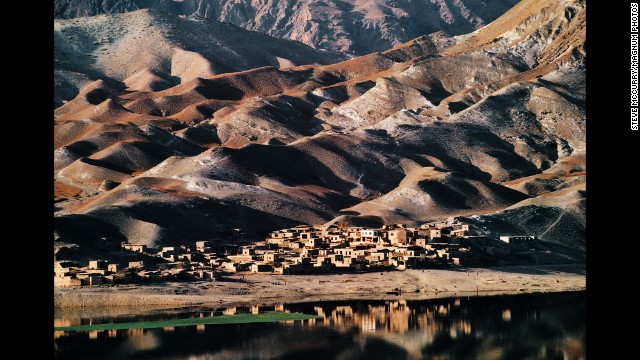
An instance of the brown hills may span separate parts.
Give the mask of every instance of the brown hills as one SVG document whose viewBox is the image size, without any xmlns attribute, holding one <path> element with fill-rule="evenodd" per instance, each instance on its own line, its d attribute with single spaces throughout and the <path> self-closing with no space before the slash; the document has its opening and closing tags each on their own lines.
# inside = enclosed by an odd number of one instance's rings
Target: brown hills
<svg viewBox="0 0 640 360">
<path fill-rule="evenodd" d="M 266 66 L 233 73 L 199 75 L 164 88 L 178 74 L 164 68 L 118 69 L 122 80 L 97 81 L 82 89 L 77 96 L 55 110 L 55 126 L 56 233 L 79 243 L 104 235 L 152 245 L 211 238 L 219 228 L 242 227 L 251 235 L 301 223 L 317 224 L 340 220 L 355 223 L 403 222 L 411 225 L 452 216 L 464 216 L 490 234 L 523 233 L 580 248 L 584 248 L 585 158 L 585 6 L 583 1 L 523 1 L 497 21 L 471 34 L 452 38 L 440 33 L 423 36 L 387 51 L 328 65 L 310 64 L 290 67 Z M 108 17 L 150 16 L 148 11 L 120 15 L 103 15 L 99 21 L 109 22 Z M 158 51 L 168 61 L 175 55 Z"/>
<path fill-rule="evenodd" d="M 74 97 L 79 89 L 87 85 L 92 80 L 114 80 L 130 90 L 145 91 L 160 91 L 197 78 L 205 78 L 211 75 L 266 66 L 276 67 L 318 63 L 325 64 L 345 59 L 343 55 L 313 49 L 301 43 L 275 38 L 259 33 L 245 30 L 230 24 L 168 15 L 156 10 L 139 10 L 127 13 L 72 19 L 57 19 L 54 23 L 54 49 L 56 92 L 54 102 L 56 106 Z"/>
</svg>

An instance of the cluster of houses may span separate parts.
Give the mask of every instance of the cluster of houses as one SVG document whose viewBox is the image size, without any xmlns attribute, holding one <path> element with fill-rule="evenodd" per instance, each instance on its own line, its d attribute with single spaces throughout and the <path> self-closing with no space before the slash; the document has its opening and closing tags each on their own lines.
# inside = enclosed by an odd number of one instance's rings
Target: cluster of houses
<svg viewBox="0 0 640 360">
<path fill-rule="evenodd" d="M 272 272 L 280 274 L 293 274 L 316 273 L 339 271 L 373 271 L 394 269 L 401 270 L 409 268 L 441 267 L 451 265 L 460 265 L 460 259 L 467 256 L 469 248 L 462 246 L 460 238 L 464 237 L 469 229 L 468 225 L 456 223 L 435 223 L 424 225 L 418 228 L 408 228 L 400 224 L 387 225 L 377 229 L 357 227 L 341 227 L 335 226 L 321 227 L 304 225 L 272 232 L 263 242 L 242 248 L 242 253 L 228 258 L 235 263 L 251 263 L 251 272 Z M 228 270 L 237 271 L 237 265 L 230 265 Z"/>
<path fill-rule="evenodd" d="M 510 250 L 508 244 L 535 240 L 535 237 L 500 237 L 503 242 L 468 235 L 469 225 L 451 220 L 443 222 L 428 223 L 416 228 L 407 227 L 401 224 L 386 225 L 380 228 L 369 228 L 349 226 L 317 226 L 303 225 L 271 232 L 264 241 L 243 245 L 242 231 L 236 228 L 227 241 L 199 241 L 192 245 L 168 246 L 157 249 L 125 242 L 120 244 L 118 251 L 130 254 L 126 259 L 131 260 L 111 263 L 104 260 L 92 260 L 85 267 L 73 261 L 56 261 L 54 268 L 55 286 L 63 287 L 133 282 L 200 279 L 213 280 L 222 276 L 239 273 L 308 274 L 339 272 L 356 272 L 398 270 L 410 268 L 439 268 L 482 265 L 477 251 L 492 255 L 507 255 Z M 116 250 L 110 245 L 110 251 Z"/>
<path fill-rule="evenodd" d="M 140 282 L 157 282 L 173 280 L 212 280 L 216 278 L 217 272 L 217 264 L 209 260 L 217 258 L 217 253 L 204 246 L 207 242 L 202 241 L 193 246 L 184 245 L 163 247 L 157 250 L 149 248 L 145 245 L 137 245 L 126 243 L 121 243 L 121 251 L 132 254 L 119 261 L 94 260 L 88 261 L 88 266 L 84 266 L 75 261 L 59 260 L 54 262 L 54 287 L 65 287 Z"/>
</svg>

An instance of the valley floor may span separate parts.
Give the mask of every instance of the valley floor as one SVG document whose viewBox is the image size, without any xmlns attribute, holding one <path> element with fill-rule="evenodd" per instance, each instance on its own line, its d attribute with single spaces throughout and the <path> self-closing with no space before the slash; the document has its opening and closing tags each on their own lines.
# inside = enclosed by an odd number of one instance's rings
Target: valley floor
<svg viewBox="0 0 640 360">
<path fill-rule="evenodd" d="M 314 301 L 372 299 L 395 299 L 399 297 L 409 300 L 464 296 L 478 296 L 542 292 L 576 291 L 586 289 L 586 266 L 582 264 L 569 265 L 519 266 L 488 268 L 472 268 L 456 270 L 410 270 L 379 273 L 320 275 L 270 275 L 248 274 L 244 276 L 245 282 L 241 281 L 242 275 L 228 277 L 229 281 L 193 282 L 173 282 L 150 285 L 125 285 L 72 288 L 55 288 L 54 301 L 56 316 L 66 313 L 86 310 L 108 312 L 118 312 L 131 310 L 156 309 L 198 305 L 222 307 L 241 305 L 273 304 Z M 401 296 L 386 293 L 397 288 L 401 290 Z"/>
</svg>

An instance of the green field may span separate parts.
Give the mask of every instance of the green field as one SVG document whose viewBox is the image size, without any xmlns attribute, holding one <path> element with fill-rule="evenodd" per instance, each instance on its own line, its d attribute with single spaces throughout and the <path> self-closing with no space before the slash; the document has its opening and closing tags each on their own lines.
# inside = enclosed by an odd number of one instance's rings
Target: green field
<svg viewBox="0 0 640 360">
<path fill-rule="evenodd" d="M 274 322 L 292 320 L 304 320 L 321 318 L 318 316 L 299 313 L 269 312 L 257 314 L 248 314 L 226 315 L 207 317 L 190 318 L 154 321 L 123 323 L 112 323 L 72 326 L 60 327 L 54 327 L 54 331 L 81 331 L 104 330 L 148 329 L 170 327 L 191 326 L 203 324 L 213 324 L 215 325 Z"/>
</svg>

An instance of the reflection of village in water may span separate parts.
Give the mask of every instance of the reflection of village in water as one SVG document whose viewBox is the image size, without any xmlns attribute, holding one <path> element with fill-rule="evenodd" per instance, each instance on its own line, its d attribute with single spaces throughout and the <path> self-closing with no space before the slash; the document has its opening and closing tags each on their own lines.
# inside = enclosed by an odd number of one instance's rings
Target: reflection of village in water
<svg viewBox="0 0 640 360">
<path fill-rule="evenodd" d="M 56 333 L 56 355 L 68 355 L 66 345 L 73 342 L 89 347 L 92 341 L 105 344 L 126 341 L 128 353 L 122 356 L 165 354 L 167 346 L 176 347 L 181 342 L 169 339 L 187 337 L 192 342 L 199 338 L 206 346 L 180 349 L 180 354 L 217 354 L 223 358 L 270 358 L 284 356 L 288 347 L 302 353 L 309 352 L 308 358 L 334 358 L 340 356 L 348 358 L 388 358 L 388 354 L 394 353 L 393 358 L 413 359 L 426 358 L 473 358 L 480 354 L 487 359 L 525 358 L 581 359 L 585 357 L 584 340 L 584 293 L 523 295 L 497 298 L 462 298 L 416 301 L 371 301 L 327 302 L 300 304 L 280 304 L 265 306 L 242 306 L 196 313 L 197 316 L 278 311 L 316 314 L 322 318 L 268 324 L 218 325 L 205 325 L 147 330 L 94 331 L 86 333 Z M 56 320 L 56 326 L 104 322 L 108 320 L 78 320 Z M 243 326 L 247 332 L 239 338 L 232 338 Z M 191 316 L 195 314 L 176 313 L 173 318 Z"/>
</svg>

